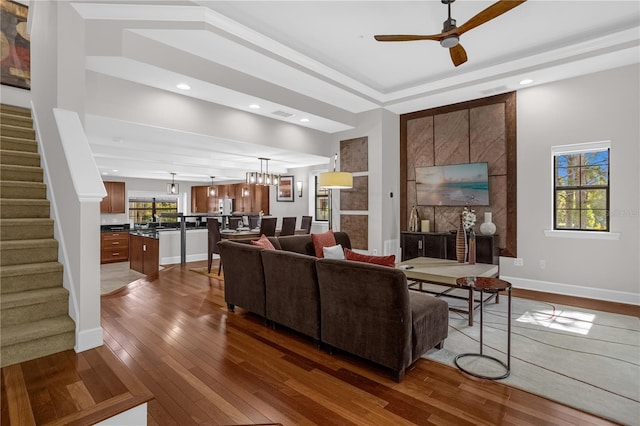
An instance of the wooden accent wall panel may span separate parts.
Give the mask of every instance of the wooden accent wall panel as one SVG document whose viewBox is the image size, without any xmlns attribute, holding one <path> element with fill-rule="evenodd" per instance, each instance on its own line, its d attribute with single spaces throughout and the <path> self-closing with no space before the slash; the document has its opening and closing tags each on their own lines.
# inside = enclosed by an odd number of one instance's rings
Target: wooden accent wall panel
<svg viewBox="0 0 640 426">
<path fill-rule="evenodd" d="M 361 137 L 355 139 L 340 141 L 340 171 L 347 172 L 364 172 L 368 171 L 368 137 Z"/>
<path fill-rule="evenodd" d="M 517 241 L 516 188 L 516 96 L 515 92 L 507 94 L 401 115 L 400 153 L 401 205 L 401 230 L 407 230 L 411 209 L 416 206 L 421 219 L 431 220 L 433 232 L 446 232 L 457 229 L 458 217 L 463 208 L 455 206 L 417 206 L 415 168 L 428 166 L 477 162 L 487 162 L 489 174 L 490 206 L 473 206 L 477 216 L 477 229 L 482 221 L 484 212 L 491 211 L 497 228 L 496 235 L 502 256 L 516 256 Z"/>
<path fill-rule="evenodd" d="M 340 231 L 347 232 L 350 238 L 352 246 L 355 249 L 368 250 L 368 215 L 340 215 Z"/>
<path fill-rule="evenodd" d="M 360 210 L 368 211 L 368 176 L 353 176 L 353 188 L 349 189 L 340 189 L 340 207 L 341 211 Z"/>
<path fill-rule="evenodd" d="M 353 177 L 353 188 L 344 190 L 340 190 L 340 211 L 368 211 L 368 170 L 368 137 L 361 137 L 348 140 L 344 140 L 340 142 L 340 171 L 359 174 Z M 368 250 L 368 215 L 358 215 L 340 214 L 340 230 L 348 233 L 350 237 L 353 248 Z"/>
</svg>

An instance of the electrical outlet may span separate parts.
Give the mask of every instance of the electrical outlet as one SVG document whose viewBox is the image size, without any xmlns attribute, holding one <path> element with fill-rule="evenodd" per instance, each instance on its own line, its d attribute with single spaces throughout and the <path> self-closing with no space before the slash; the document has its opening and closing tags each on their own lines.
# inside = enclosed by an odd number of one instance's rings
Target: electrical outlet
<svg viewBox="0 0 640 426">
<path fill-rule="evenodd" d="M 515 258 L 514 261 L 514 266 L 523 266 L 524 264 L 523 258 Z"/>
<path fill-rule="evenodd" d="M 541 269 L 545 269 L 546 267 L 546 260 L 539 260 L 539 268 Z"/>
<path fill-rule="evenodd" d="M 371 254 L 373 255 L 377 255 L 377 249 L 373 249 Z"/>
</svg>

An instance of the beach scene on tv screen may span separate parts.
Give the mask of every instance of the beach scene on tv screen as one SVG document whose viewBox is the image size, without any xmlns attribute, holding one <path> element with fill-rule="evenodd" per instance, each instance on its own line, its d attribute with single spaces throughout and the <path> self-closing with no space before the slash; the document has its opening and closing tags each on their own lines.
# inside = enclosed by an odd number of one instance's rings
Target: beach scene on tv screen
<svg viewBox="0 0 640 426">
<path fill-rule="evenodd" d="M 486 162 L 482 163 L 473 163 L 424 167 L 415 168 L 417 199 L 418 205 L 433 206 L 440 206 L 489 205 L 489 194 L 488 167 Z"/>
</svg>

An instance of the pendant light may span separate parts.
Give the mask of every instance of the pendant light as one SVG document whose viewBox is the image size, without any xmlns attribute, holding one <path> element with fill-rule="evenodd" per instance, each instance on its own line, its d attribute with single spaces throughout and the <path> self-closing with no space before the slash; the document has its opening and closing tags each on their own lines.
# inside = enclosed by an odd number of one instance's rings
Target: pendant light
<svg viewBox="0 0 640 426">
<path fill-rule="evenodd" d="M 269 173 L 268 164 L 269 158 L 259 158 L 260 162 L 260 172 L 246 172 L 246 184 L 253 184 L 265 186 L 278 185 L 279 183 L 280 176 L 276 174 Z M 266 170 L 267 171 L 263 172 L 263 161 L 266 165 Z"/>
<path fill-rule="evenodd" d="M 177 173 L 170 173 L 172 176 L 172 182 L 167 184 L 167 194 L 169 194 L 174 195 L 179 193 L 179 184 L 175 184 L 175 174 Z"/>
<path fill-rule="evenodd" d="M 216 195 L 216 192 L 214 184 L 214 180 L 215 176 L 210 176 L 211 180 L 211 186 L 209 187 L 208 194 L 211 198 L 212 197 Z"/>
</svg>

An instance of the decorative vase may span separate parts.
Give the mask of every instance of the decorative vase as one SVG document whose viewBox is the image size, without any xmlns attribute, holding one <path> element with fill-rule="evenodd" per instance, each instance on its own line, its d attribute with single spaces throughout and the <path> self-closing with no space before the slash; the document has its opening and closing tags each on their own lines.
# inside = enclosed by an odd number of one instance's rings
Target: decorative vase
<svg viewBox="0 0 640 426">
<path fill-rule="evenodd" d="M 473 228 L 469 230 L 468 249 L 468 262 L 471 266 L 472 265 L 476 263 L 476 235 L 474 230 Z"/>
<path fill-rule="evenodd" d="M 459 224 L 456 236 L 456 260 L 460 263 L 464 263 L 466 258 L 467 248 L 467 242 L 465 229 L 463 225 L 463 214 L 461 213 L 459 217 Z"/>
<path fill-rule="evenodd" d="M 409 225 L 409 231 L 413 232 L 417 232 L 420 231 L 419 226 L 419 215 L 415 205 L 413 207 L 410 214 Z"/>
<path fill-rule="evenodd" d="M 480 232 L 484 235 L 492 235 L 494 234 L 496 230 L 496 226 L 492 221 L 492 213 L 490 212 L 485 212 L 484 215 L 484 221 L 480 226 Z"/>
</svg>

